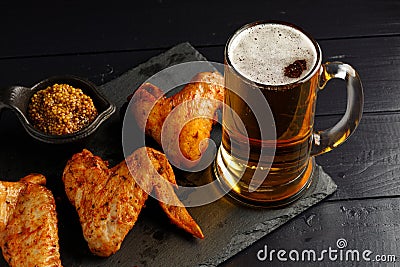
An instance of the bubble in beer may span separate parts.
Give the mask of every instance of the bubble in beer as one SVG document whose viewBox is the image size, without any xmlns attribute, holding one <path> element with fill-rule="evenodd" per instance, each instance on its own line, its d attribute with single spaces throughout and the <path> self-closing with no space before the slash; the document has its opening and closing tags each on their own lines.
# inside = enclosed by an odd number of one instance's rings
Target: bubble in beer
<svg viewBox="0 0 400 267">
<path fill-rule="evenodd" d="M 317 60 L 317 52 L 313 43 L 305 34 L 298 30 L 286 25 L 276 24 L 261 24 L 245 29 L 237 34 L 230 42 L 228 49 L 228 56 L 234 68 L 242 75 L 248 79 L 258 83 L 275 86 L 293 83 L 303 78 L 308 75 L 315 65 Z M 294 62 L 300 60 L 306 60 L 306 67 L 298 77 L 291 77 L 285 76 L 285 68 Z"/>
<path fill-rule="evenodd" d="M 291 64 L 284 68 L 284 75 L 291 78 L 299 78 L 301 75 L 303 71 L 307 69 L 306 60 L 302 59 L 304 60 L 297 60 Z"/>
</svg>

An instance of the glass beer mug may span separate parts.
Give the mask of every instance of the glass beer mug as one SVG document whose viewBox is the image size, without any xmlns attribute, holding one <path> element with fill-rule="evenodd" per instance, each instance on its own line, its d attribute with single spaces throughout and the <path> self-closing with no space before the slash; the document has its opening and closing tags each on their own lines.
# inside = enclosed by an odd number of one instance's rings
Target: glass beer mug
<svg viewBox="0 0 400 267">
<path fill-rule="evenodd" d="M 322 55 L 320 47 L 312 37 L 297 26 L 285 22 L 265 21 L 246 25 L 239 29 L 228 41 L 225 48 L 224 76 L 225 84 L 224 107 L 222 117 L 222 142 L 217 154 L 214 166 L 216 177 L 225 190 L 230 190 L 230 195 L 246 204 L 258 206 L 273 207 L 287 205 L 301 196 L 312 181 L 315 163 L 314 156 L 327 152 L 341 144 L 353 133 L 361 119 L 363 107 L 363 92 L 361 82 L 357 73 L 350 65 L 339 62 L 322 63 Z M 341 120 L 330 129 L 319 131 L 314 130 L 314 121 L 317 93 L 332 77 L 346 80 L 347 90 L 347 109 Z"/>
</svg>

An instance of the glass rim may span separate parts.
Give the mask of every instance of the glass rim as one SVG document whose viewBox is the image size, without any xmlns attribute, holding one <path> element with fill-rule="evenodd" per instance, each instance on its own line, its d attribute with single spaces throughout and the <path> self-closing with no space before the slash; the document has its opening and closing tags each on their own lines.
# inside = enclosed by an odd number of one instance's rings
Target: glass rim
<svg viewBox="0 0 400 267">
<path fill-rule="evenodd" d="M 257 87 L 272 88 L 276 88 L 276 89 L 285 87 L 287 88 L 291 88 L 308 81 L 312 78 L 319 69 L 322 63 L 322 53 L 321 49 L 319 45 L 313 37 L 307 32 L 300 27 L 292 23 L 276 20 L 261 20 L 246 24 L 238 29 L 231 35 L 226 43 L 224 51 L 224 56 L 225 64 L 229 66 L 233 70 L 235 74 L 239 76 L 246 82 L 250 84 L 256 85 Z M 246 77 L 242 74 L 233 66 L 231 61 L 228 55 L 228 51 L 231 43 L 240 33 L 249 28 L 253 27 L 257 25 L 261 25 L 264 24 L 275 24 L 287 26 L 296 30 L 305 35 L 313 44 L 316 51 L 317 57 L 314 65 L 307 74 L 307 75 L 300 79 L 296 81 L 289 83 L 276 85 L 257 82 L 250 79 Z"/>
</svg>

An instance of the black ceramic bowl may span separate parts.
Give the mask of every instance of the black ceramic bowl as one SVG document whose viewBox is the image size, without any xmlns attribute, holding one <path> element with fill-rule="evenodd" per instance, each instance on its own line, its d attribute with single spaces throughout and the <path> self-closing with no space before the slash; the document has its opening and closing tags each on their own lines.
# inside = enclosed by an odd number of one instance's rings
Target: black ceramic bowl
<svg viewBox="0 0 400 267">
<path fill-rule="evenodd" d="M 46 143 L 57 144 L 68 143 L 77 141 L 87 137 L 93 133 L 96 129 L 114 113 L 117 108 L 111 103 L 101 94 L 93 83 L 75 76 L 55 76 L 41 81 L 32 87 L 14 86 L 1 91 L 0 92 L 0 110 L 3 108 L 10 108 L 14 110 L 25 129 L 33 138 Z M 49 86 L 56 84 L 68 84 L 76 88 L 80 88 L 85 94 L 91 97 L 98 112 L 98 115 L 95 120 L 81 130 L 74 133 L 62 135 L 53 135 L 44 133 L 34 127 L 28 118 L 28 107 L 30 100 L 34 93 L 40 90 L 45 89 Z"/>
</svg>

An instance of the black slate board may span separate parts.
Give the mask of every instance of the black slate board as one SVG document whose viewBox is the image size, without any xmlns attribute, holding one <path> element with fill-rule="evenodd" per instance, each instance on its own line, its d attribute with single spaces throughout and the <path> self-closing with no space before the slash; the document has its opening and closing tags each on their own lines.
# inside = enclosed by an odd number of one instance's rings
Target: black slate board
<svg viewBox="0 0 400 267">
<path fill-rule="evenodd" d="M 120 77 L 101 86 L 101 91 L 119 108 L 118 112 L 89 139 L 74 145 L 51 146 L 39 143 L 29 138 L 11 115 L 7 113 L 0 121 L 9 123 L 11 130 L 0 128 L 0 138 L 5 152 L 9 150 L 9 155 L 1 155 L 3 169 L 0 173 L 9 180 L 16 180 L 30 172 L 42 172 L 48 177 L 48 186 L 55 195 L 59 220 L 59 232 L 62 261 L 64 266 L 215 266 L 227 259 L 334 192 L 337 186 L 320 166 L 316 168 L 314 181 L 304 196 L 298 201 L 284 209 L 269 210 L 244 207 L 233 202 L 228 198 L 224 198 L 207 205 L 189 209 L 189 211 L 201 227 L 206 237 L 202 240 L 198 240 L 171 225 L 154 199 L 149 199 L 136 224 L 126 238 L 120 250 L 113 256 L 104 259 L 91 254 L 83 237 L 76 213 L 66 198 L 61 180 L 62 169 L 69 158 L 83 148 L 87 148 L 97 155 L 109 161 L 111 167 L 123 159 L 122 147 L 121 120 L 120 114 L 128 96 L 143 82 L 152 75 L 169 66 L 179 63 L 206 59 L 188 43 L 183 43 L 125 73 Z M 213 178 L 211 167 L 199 173 L 187 174 L 176 171 L 177 181 L 199 177 L 206 180 Z M 18 162 L 30 162 L 17 170 L 16 158 Z M 21 139 L 23 144 L 6 142 L 12 140 Z M 43 156 L 34 158 L 39 150 Z M 1 258 L 0 266 L 5 266 L 5 262 Z"/>
</svg>

